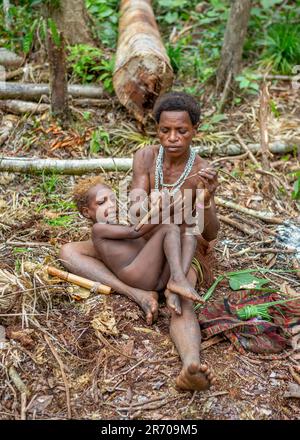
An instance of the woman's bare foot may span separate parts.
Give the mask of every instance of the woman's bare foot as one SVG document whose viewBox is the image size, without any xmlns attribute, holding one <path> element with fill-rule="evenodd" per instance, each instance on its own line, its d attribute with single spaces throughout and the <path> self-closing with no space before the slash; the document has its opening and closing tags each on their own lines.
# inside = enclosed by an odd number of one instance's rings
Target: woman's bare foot
<svg viewBox="0 0 300 440">
<path fill-rule="evenodd" d="M 136 289 L 135 288 L 134 296 L 132 293 L 131 297 L 142 309 L 145 313 L 145 318 L 148 325 L 152 325 L 157 319 L 158 313 L 158 293 L 155 291 L 147 291 Z"/>
<path fill-rule="evenodd" d="M 176 293 L 188 299 L 199 302 L 203 302 L 202 298 L 201 297 L 188 281 L 187 279 L 180 280 L 180 282 L 175 281 L 171 279 L 170 279 L 167 285 L 167 289 L 174 293 Z"/>
<path fill-rule="evenodd" d="M 164 293 L 166 299 L 166 303 L 169 309 L 179 315 L 181 315 L 181 305 L 179 296 L 176 294 L 167 289 L 166 289 Z"/>
<path fill-rule="evenodd" d="M 185 390 L 196 390 L 201 391 L 206 390 L 215 383 L 216 379 L 214 375 L 210 369 L 205 365 L 200 365 L 196 363 L 192 363 L 188 366 L 183 368 L 178 376 L 176 380 L 176 384 L 180 389 Z"/>
</svg>

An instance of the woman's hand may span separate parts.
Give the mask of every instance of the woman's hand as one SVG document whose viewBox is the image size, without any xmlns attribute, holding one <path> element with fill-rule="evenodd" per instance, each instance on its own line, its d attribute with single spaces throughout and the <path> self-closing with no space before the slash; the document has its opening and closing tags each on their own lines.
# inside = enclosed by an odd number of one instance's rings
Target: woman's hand
<svg viewBox="0 0 300 440">
<path fill-rule="evenodd" d="M 207 204 L 210 200 L 213 195 L 214 197 L 214 194 L 218 185 L 218 171 L 214 169 L 209 167 L 199 171 L 198 174 L 199 178 L 203 184 L 205 192 L 204 195 L 204 203 Z"/>
</svg>

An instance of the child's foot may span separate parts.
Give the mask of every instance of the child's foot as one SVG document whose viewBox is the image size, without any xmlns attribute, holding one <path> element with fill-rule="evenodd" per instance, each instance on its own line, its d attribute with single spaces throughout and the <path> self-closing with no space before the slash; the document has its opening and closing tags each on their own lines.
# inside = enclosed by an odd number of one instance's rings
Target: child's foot
<svg viewBox="0 0 300 440">
<path fill-rule="evenodd" d="M 179 315 L 181 315 L 181 305 L 179 296 L 176 294 L 167 289 L 166 289 L 164 293 L 166 299 L 166 303 L 169 309 Z"/>
<path fill-rule="evenodd" d="M 145 318 L 148 325 L 152 325 L 157 319 L 158 313 L 158 293 L 154 291 L 145 291 L 137 289 L 135 294 L 132 298 L 142 309 L 145 313 Z"/>
<path fill-rule="evenodd" d="M 211 385 L 212 385 L 216 382 L 216 378 L 210 369 L 205 365 L 200 365 L 195 363 L 191 363 L 188 367 L 184 367 L 181 371 L 176 380 L 176 384 L 180 389 L 185 390 L 196 390 L 201 391 L 209 389 Z"/>
<path fill-rule="evenodd" d="M 176 293 L 188 299 L 199 302 L 203 302 L 202 298 L 186 279 L 180 280 L 180 282 L 177 282 L 171 279 L 170 279 L 167 285 L 167 289 L 174 293 Z"/>
</svg>

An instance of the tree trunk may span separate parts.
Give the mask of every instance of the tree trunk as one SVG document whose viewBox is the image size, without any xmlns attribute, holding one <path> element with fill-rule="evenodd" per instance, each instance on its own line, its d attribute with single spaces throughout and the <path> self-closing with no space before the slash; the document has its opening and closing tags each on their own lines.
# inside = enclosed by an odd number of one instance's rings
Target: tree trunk
<svg viewBox="0 0 300 440">
<path fill-rule="evenodd" d="M 150 0 L 122 0 L 120 9 L 119 35 L 115 68 L 113 79 L 114 89 L 121 103 L 135 116 L 138 121 L 143 122 L 147 112 L 151 111 L 155 101 L 159 95 L 171 87 L 173 79 L 173 73 L 168 56 L 162 42 L 152 9 Z"/>
<path fill-rule="evenodd" d="M 66 121 L 69 116 L 67 82 L 67 74 L 65 54 L 65 46 L 63 33 L 60 33 L 60 43 L 58 46 L 53 39 L 50 30 L 48 30 L 47 38 L 50 76 L 50 89 L 51 111 L 52 115 L 58 118 L 62 121 Z"/>
<path fill-rule="evenodd" d="M 42 95 L 49 96 L 50 92 L 49 84 L 22 83 L 6 82 L 0 82 L 0 99 L 17 99 L 38 101 L 41 99 Z M 99 99 L 103 97 L 103 89 L 101 86 L 89 85 L 68 85 L 68 94 L 76 98 L 82 98 Z"/>
<path fill-rule="evenodd" d="M 85 6 L 84 0 L 61 0 L 58 7 L 51 9 L 50 13 L 52 18 L 55 22 L 59 30 L 64 33 L 65 38 L 67 43 L 71 45 L 79 44 L 80 43 L 94 45 L 93 39 L 92 39 L 88 25 L 88 15 Z"/>
<path fill-rule="evenodd" d="M 219 66 L 217 72 L 217 92 L 221 92 L 223 90 L 223 94 L 227 95 L 231 81 L 239 71 L 241 62 L 244 42 L 246 36 L 248 23 L 250 16 L 251 4 L 251 0 L 233 0 L 232 3 L 226 28 Z M 225 84 L 227 89 L 228 90 L 224 90 Z M 224 102 L 227 97 L 225 95 Z"/>
</svg>

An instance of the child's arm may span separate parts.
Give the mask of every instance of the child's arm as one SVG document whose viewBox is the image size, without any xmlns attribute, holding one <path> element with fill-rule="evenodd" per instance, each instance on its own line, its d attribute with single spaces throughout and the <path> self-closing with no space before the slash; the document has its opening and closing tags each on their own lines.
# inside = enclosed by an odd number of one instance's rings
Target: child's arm
<svg viewBox="0 0 300 440">
<path fill-rule="evenodd" d="M 156 224 L 146 224 L 138 231 L 135 230 L 135 226 L 130 226 L 114 224 L 106 224 L 96 223 L 92 228 L 92 240 L 103 239 L 135 239 L 140 237 L 147 233 L 152 229 L 158 225 Z"/>
</svg>

